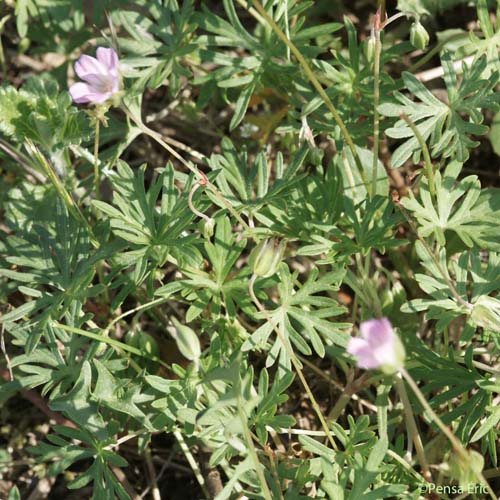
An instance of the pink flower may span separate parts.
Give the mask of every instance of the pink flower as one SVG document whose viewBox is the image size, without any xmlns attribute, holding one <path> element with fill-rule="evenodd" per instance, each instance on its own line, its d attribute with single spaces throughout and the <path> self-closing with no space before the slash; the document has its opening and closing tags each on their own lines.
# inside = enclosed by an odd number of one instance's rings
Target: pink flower
<svg viewBox="0 0 500 500">
<path fill-rule="evenodd" d="M 118 56 L 115 49 L 99 47 L 96 53 L 96 58 L 86 55 L 82 55 L 75 64 L 74 68 L 76 73 L 84 82 L 79 82 L 74 84 L 70 87 L 69 91 L 74 102 L 79 103 L 85 103 L 102 104 L 115 94 L 119 90 L 120 84 L 119 65 Z"/>
<path fill-rule="evenodd" d="M 358 367 L 365 369 L 373 369 L 380 368 L 387 373 L 392 373 L 400 369 L 403 365 L 405 355 L 403 346 L 395 333 L 389 320 L 385 318 L 375 319 L 362 322 L 360 326 L 361 337 L 354 337 L 350 339 L 347 348 L 347 352 L 356 358 Z"/>
</svg>

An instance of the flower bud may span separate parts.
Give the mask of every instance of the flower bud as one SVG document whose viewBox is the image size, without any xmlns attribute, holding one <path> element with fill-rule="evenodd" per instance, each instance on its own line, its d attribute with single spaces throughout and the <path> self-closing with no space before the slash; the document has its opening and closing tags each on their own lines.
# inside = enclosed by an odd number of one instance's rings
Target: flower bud
<svg viewBox="0 0 500 500">
<path fill-rule="evenodd" d="M 500 333 L 500 300 L 486 295 L 481 295 L 474 304 L 471 315 L 471 319 L 474 324 L 485 329 Z"/>
<path fill-rule="evenodd" d="M 286 240 L 283 240 L 278 244 L 274 238 L 262 240 L 252 251 L 249 257 L 249 263 L 254 274 L 261 277 L 269 277 L 276 273 L 278 267 L 283 257 L 286 246 Z"/>
<path fill-rule="evenodd" d="M 410 31 L 410 41 L 413 46 L 418 49 L 424 50 L 427 46 L 429 42 L 430 37 L 426 30 L 420 22 L 417 21 L 412 24 Z"/>
<path fill-rule="evenodd" d="M 372 33 L 365 46 L 365 55 L 368 62 L 371 63 L 374 61 L 375 55 L 375 51 L 376 41 L 374 32 L 372 29 Z"/>
<path fill-rule="evenodd" d="M 470 491 L 469 487 L 477 485 L 477 478 L 482 472 L 484 465 L 484 459 L 481 454 L 473 450 L 468 450 L 466 457 L 461 453 L 452 453 L 448 463 L 449 467 L 449 472 L 452 478 L 458 481 L 463 490 Z"/>
<path fill-rule="evenodd" d="M 160 356 L 159 347 L 157 341 L 150 335 L 146 333 L 141 331 L 131 330 L 126 334 L 125 339 L 127 344 L 138 349 L 142 352 L 147 355 L 156 356 Z"/>
<path fill-rule="evenodd" d="M 203 229 L 203 234 L 205 238 L 205 239 L 209 239 L 213 236 L 214 232 L 215 221 L 213 218 L 209 218 L 204 220 Z"/>
<path fill-rule="evenodd" d="M 140 350 L 143 356 L 147 357 L 159 357 L 160 353 L 159 346 L 154 337 L 142 331 L 131 330 L 126 333 L 125 340 L 127 344 Z M 151 373 L 156 373 L 159 367 L 158 363 L 155 361 L 141 357 L 137 359 L 137 363 Z"/>
<path fill-rule="evenodd" d="M 201 347 L 199 339 L 196 333 L 189 327 L 180 323 L 174 316 L 171 319 L 175 329 L 169 329 L 169 331 L 175 340 L 179 350 L 184 357 L 189 360 L 198 363 L 201 353 Z"/>
</svg>

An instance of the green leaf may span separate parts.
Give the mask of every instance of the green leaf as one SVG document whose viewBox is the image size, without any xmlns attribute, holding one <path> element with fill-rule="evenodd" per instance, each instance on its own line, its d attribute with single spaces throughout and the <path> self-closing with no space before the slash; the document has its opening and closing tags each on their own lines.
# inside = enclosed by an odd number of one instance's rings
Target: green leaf
<svg viewBox="0 0 500 500">
<path fill-rule="evenodd" d="M 483 117 L 482 110 L 491 109 L 497 110 L 499 95 L 493 92 L 499 80 L 498 72 L 493 73 L 487 78 L 481 78 L 487 65 L 486 57 L 479 58 L 469 67 L 464 64 L 462 81 L 459 85 L 449 52 L 442 55 L 442 62 L 449 103 L 445 103 L 436 98 L 415 76 L 407 72 L 403 72 L 403 81 L 410 94 L 418 98 L 420 102 L 415 102 L 399 92 L 395 96 L 397 103 L 383 103 L 379 109 L 384 116 L 399 116 L 404 112 L 415 124 L 424 140 L 429 143 L 433 157 L 451 158 L 463 163 L 469 158 L 469 150 L 477 146 L 479 142 L 470 138 L 474 136 L 483 135 L 488 131 L 488 127 L 482 125 Z M 406 122 L 401 119 L 385 131 L 388 136 L 397 139 L 408 139 L 393 152 L 391 163 L 393 168 L 401 167 L 411 156 L 415 164 L 420 160 L 421 150 L 419 142 Z"/>
</svg>

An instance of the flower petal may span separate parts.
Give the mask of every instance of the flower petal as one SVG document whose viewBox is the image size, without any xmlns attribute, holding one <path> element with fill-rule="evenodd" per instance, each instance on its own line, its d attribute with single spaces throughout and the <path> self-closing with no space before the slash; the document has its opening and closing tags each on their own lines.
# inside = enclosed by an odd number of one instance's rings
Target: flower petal
<svg viewBox="0 0 500 500">
<path fill-rule="evenodd" d="M 368 347 L 368 343 L 366 340 L 359 337 L 351 337 L 349 340 L 348 344 L 346 349 L 348 353 L 354 356 L 357 356 L 358 352 L 366 347 Z"/>
<path fill-rule="evenodd" d="M 110 48 L 99 47 L 96 52 L 96 56 L 98 61 L 114 76 L 118 76 L 118 64 L 119 66 L 118 55 L 114 49 Z"/>
<path fill-rule="evenodd" d="M 75 64 L 74 68 L 76 73 L 81 80 L 86 80 L 88 75 L 101 75 L 105 76 L 109 74 L 106 68 L 103 64 L 93 57 L 86 55 L 82 55 Z"/>
<path fill-rule="evenodd" d="M 380 366 L 378 359 L 374 356 L 374 352 L 372 348 L 366 340 L 358 337 L 354 337 L 349 340 L 347 348 L 347 352 L 355 357 L 357 362 L 358 367 L 365 369 L 371 369 L 376 368 Z"/>
<path fill-rule="evenodd" d="M 102 93 L 96 92 L 94 88 L 90 84 L 79 82 L 72 85 L 69 89 L 70 94 L 72 98 L 75 103 L 93 103 L 100 104 L 104 102 L 111 97 L 112 93 L 110 92 L 106 92 Z"/>
<path fill-rule="evenodd" d="M 360 328 L 362 338 L 368 340 L 371 345 L 375 347 L 381 344 L 392 342 L 394 338 L 394 333 L 390 321 L 386 318 L 381 318 L 379 319 L 374 319 L 365 321 L 361 323 Z"/>
</svg>

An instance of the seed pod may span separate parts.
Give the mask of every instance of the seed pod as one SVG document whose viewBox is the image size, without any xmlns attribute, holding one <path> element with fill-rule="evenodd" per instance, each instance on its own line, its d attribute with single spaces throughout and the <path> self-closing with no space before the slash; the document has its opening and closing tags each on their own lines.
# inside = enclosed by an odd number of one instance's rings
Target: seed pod
<svg viewBox="0 0 500 500">
<path fill-rule="evenodd" d="M 418 49 L 424 50 L 427 46 L 429 42 L 430 38 L 428 33 L 421 23 L 417 21 L 412 24 L 410 31 L 410 41 L 413 46 Z"/>
<path fill-rule="evenodd" d="M 249 257 L 249 263 L 254 274 L 261 277 L 269 277 L 276 273 L 278 267 L 283 257 L 286 246 L 286 241 L 282 240 L 279 244 L 276 239 L 273 238 L 269 239 L 263 240 L 254 248 Z"/>
</svg>

